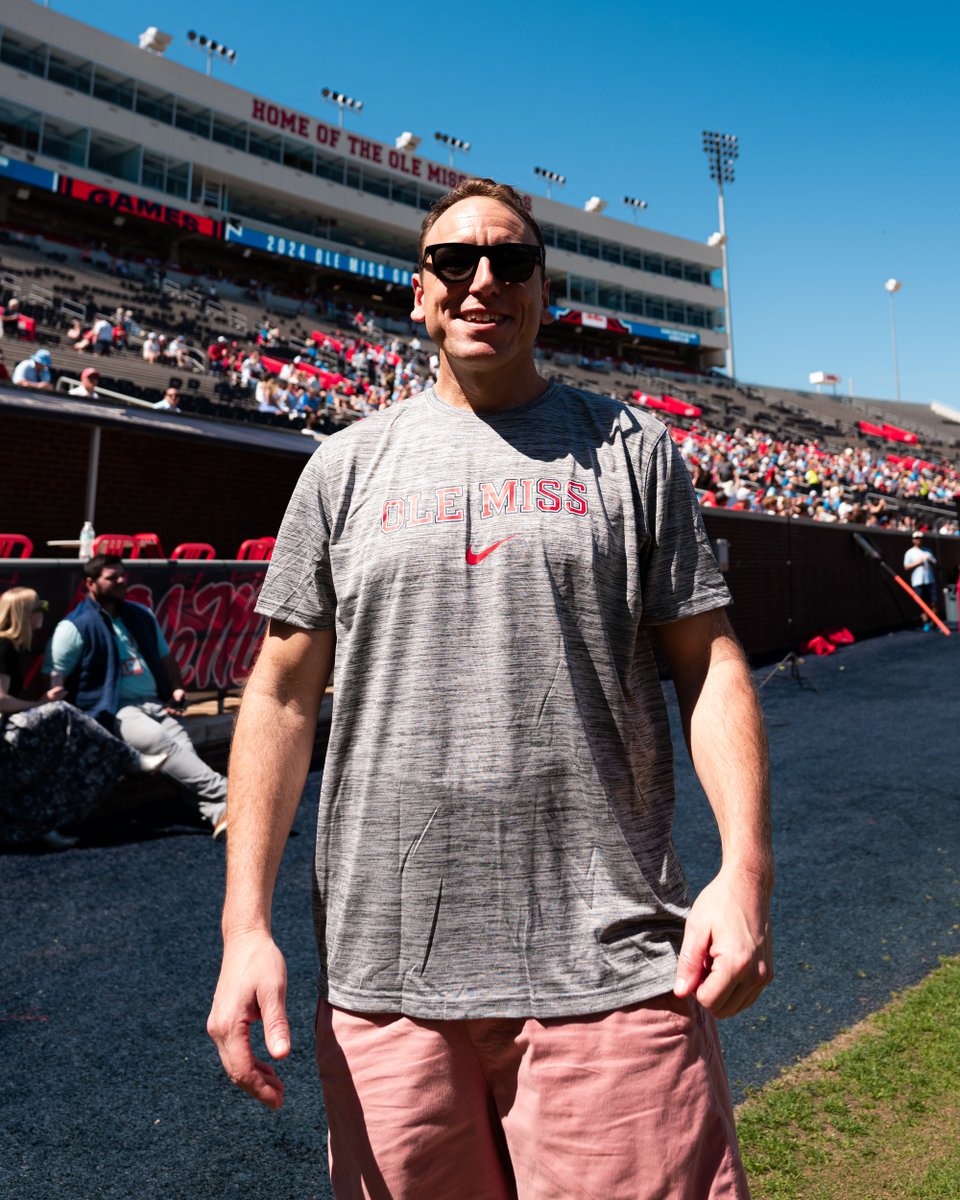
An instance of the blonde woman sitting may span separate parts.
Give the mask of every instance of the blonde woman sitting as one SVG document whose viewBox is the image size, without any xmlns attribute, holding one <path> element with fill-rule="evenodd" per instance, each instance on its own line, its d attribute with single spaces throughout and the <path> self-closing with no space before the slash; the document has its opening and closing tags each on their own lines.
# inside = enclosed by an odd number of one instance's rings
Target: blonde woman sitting
<svg viewBox="0 0 960 1200">
<path fill-rule="evenodd" d="M 60 826 L 77 823 L 93 812 L 116 781 L 124 774 L 157 772 L 167 754 L 143 755 L 105 730 L 99 723 L 64 700 L 65 690 L 57 682 L 37 700 L 24 699 L 23 657 L 31 648 L 33 635 L 42 625 L 48 606 L 31 588 L 15 587 L 0 595 L 0 842 L 18 844 L 40 841 L 49 848 L 62 849 L 77 843 L 59 833 Z"/>
</svg>

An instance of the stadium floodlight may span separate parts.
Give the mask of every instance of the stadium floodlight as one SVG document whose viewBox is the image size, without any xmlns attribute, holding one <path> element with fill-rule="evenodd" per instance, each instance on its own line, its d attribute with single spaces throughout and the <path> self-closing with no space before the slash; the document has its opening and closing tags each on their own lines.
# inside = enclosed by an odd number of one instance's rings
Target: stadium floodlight
<svg viewBox="0 0 960 1200">
<path fill-rule="evenodd" d="M 634 221 L 636 224 L 638 221 L 638 211 L 647 208 L 648 204 L 646 200 L 635 198 L 628 196 L 623 196 L 623 203 L 627 206 L 631 208 Z"/>
<path fill-rule="evenodd" d="M 885 282 L 884 287 L 888 293 L 894 370 L 896 399 L 899 403 L 901 398 L 900 387 L 900 380 L 898 363 L 897 342 L 894 305 L 893 295 L 902 289 L 902 282 L 894 278 L 890 278 Z"/>
<path fill-rule="evenodd" d="M 598 196 L 592 196 L 584 203 L 584 211 L 589 213 L 600 214 L 607 206 L 607 202 Z"/>
<path fill-rule="evenodd" d="M 703 130 L 703 150 L 708 157 L 711 179 L 717 183 L 720 231 L 716 241 L 710 240 L 708 244 L 719 245 L 721 252 L 721 265 L 723 285 L 725 322 L 727 339 L 726 362 L 727 375 L 731 380 L 735 379 L 735 372 L 731 304 L 723 184 L 735 181 L 734 164 L 739 155 L 738 136 Z"/>
<path fill-rule="evenodd" d="M 469 153 L 471 148 L 471 142 L 439 132 L 435 132 L 434 136 L 435 140 L 447 146 L 449 153 L 449 164 L 451 168 L 455 165 L 455 152 Z"/>
<path fill-rule="evenodd" d="M 163 32 L 152 25 L 139 35 L 138 42 L 140 48 L 159 55 L 163 54 L 172 42 L 172 35 Z"/>
<path fill-rule="evenodd" d="M 206 53 L 207 59 L 206 73 L 209 78 L 212 74 L 212 63 L 215 56 L 219 57 L 233 65 L 236 63 L 237 51 L 218 41 L 194 30 L 188 30 L 187 37 L 190 44 Z"/>
<path fill-rule="evenodd" d="M 347 110 L 359 114 L 363 108 L 363 101 L 349 96 L 339 91 L 324 86 L 321 90 L 321 96 L 325 101 L 335 104 L 338 109 L 338 126 L 343 129 L 344 114 Z"/>
<path fill-rule="evenodd" d="M 547 198 L 552 198 L 552 185 L 563 186 L 566 184 L 566 176 L 536 165 L 533 169 L 535 175 L 542 177 L 546 183 Z"/>
<path fill-rule="evenodd" d="M 395 139 L 395 147 L 400 150 L 408 150 L 415 153 L 421 142 L 421 138 L 408 131 L 405 131 Z"/>
</svg>

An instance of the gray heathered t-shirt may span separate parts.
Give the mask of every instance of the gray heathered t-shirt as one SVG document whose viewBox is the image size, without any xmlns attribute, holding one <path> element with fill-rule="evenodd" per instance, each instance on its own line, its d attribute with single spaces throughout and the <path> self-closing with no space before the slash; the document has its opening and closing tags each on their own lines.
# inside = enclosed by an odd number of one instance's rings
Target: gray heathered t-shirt
<svg viewBox="0 0 960 1200">
<path fill-rule="evenodd" d="M 399 1011 L 415 1017 L 562 1016 L 613 1009 L 671 989 L 687 903 L 686 884 L 671 841 L 674 794 L 669 726 L 647 629 L 731 602 L 707 541 L 687 472 L 661 423 L 619 403 L 554 384 L 534 403 L 485 417 L 447 405 L 432 391 L 362 421 L 324 441 L 305 469 L 287 509 L 257 611 L 300 627 L 337 629 L 335 710 L 320 799 L 314 897 L 323 991 L 332 1004 L 357 1011 Z"/>
</svg>

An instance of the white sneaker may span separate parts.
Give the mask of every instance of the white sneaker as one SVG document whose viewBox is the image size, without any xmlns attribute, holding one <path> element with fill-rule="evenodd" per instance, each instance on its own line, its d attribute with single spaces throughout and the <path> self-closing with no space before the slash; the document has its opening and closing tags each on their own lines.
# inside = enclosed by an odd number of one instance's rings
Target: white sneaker
<svg viewBox="0 0 960 1200">
<path fill-rule="evenodd" d="M 140 770 L 142 774 L 152 775 L 158 772 L 162 766 L 167 760 L 172 752 L 172 750 L 167 750 L 154 754 L 140 754 Z"/>
</svg>

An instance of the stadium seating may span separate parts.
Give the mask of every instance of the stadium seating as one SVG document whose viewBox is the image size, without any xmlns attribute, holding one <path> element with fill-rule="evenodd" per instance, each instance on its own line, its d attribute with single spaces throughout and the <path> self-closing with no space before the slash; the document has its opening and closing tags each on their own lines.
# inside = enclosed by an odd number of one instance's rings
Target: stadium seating
<svg viewBox="0 0 960 1200">
<path fill-rule="evenodd" d="M 123 557 L 132 557 L 135 546 L 135 536 L 119 533 L 99 534 L 94 540 L 92 550 L 94 555 L 100 554 Z"/>
<path fill-rule="evenodd" d="M 162 559 L 166 558 L 157 533 L 138 533 L 134 535 L 134 545 L 130 557 L 134 559 Z"/>
<path fill-rule="evenodd" d="M 178 544 L 173 550 L 170 556 L 171 560 L 211 560 L 216 558 L 216 550 L 210 543 L 194 542 Z"/>
<path fill-rule="evenodd" d="M 270 560 L 275 544 L 275 537 L 262 537 L 253 539 L 248 539 L 241 543 L 236 556 L 238 560 L 248 560 L 255 561 Z"/>
<path fill-rule="evenodd" d="M 33 550 L 33 541 L 25 535 L 16 533 L 0 533 L 0 558 L 31 558 Z"/>
</svg>

